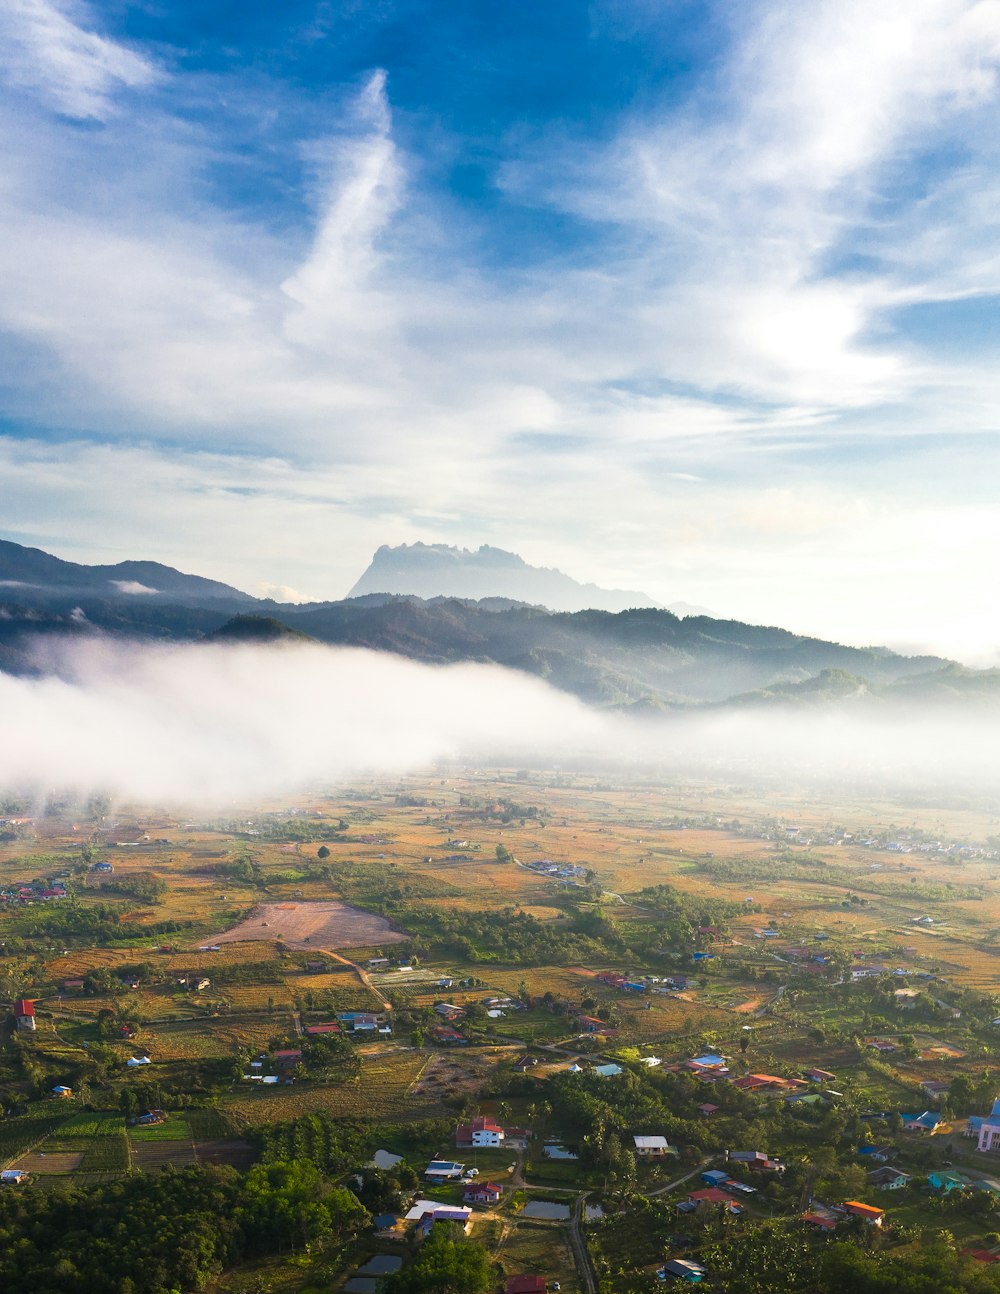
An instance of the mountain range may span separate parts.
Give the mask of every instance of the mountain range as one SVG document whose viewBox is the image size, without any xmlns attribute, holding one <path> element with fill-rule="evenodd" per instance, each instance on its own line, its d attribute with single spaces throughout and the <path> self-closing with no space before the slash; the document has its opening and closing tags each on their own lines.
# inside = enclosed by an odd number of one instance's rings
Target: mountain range
<svg viewBox="0 0 1000 1294">
<path fill-rule="evenodd" d="M 726 704 L 743 706 L 884 703 L 897 699 L 992 706 L 1000 701 L 1000 671 L 973 671 L 935 656 L 907 657 L 881 647 L 853 648 L 781 629 L 698 615 L 682 617 L 656 606 L 555 611 L 498 594 L 479 598 L 405 596 L 381 589 L 326 603 L 280 604 L 157 563 L 128 561 L 109 566 L 84 566 L 8 542 L 0 542 L 0 669 L 16 673 L 39 672 L 38 640 L 105 634 L 132 640 L 200 641 L 267 641 L 281 637 L 389 651 L 423 662 L 487 661 L 532 674 L 596 706 L 642 710 Z M 391 549 L 382 549 L 351 594 L 377 580 Z"/>
</svg>

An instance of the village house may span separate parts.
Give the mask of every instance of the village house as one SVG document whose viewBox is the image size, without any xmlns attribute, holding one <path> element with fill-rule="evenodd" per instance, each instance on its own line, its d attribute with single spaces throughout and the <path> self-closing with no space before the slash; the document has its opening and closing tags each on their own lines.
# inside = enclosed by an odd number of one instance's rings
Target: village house
<svg viewBox="0 0 1000 1294">
<path fill-rule="evenodd" d="M 662 1281 L 669 1279 L 678 1279 L 691 1283 L 699 1283 L 706 1276 L 706 1269 L 700 1265 L 690 1260 L 674 1258 L 668 1261 L 656 1271 L 657 1277 Z"/>
<path fill-rule="evenodd" d="M 405 1221 L 413 1225 L 413 1232 L 418 1241 L 427 1237 L 436 1222 L 445 1222 L 457 1225 L 467 1233 L 470 1228 L 472 1210 L 468 1207 L 443 1205 L 439 1202 L 420 1199 L 415 1202 L 405 1216 Z"/>
<path fill-rule="evenodd" d="M 942 1116 L 937 1112 L 926 1110 L 920 1113 L 901 1113 L 904 1131 L 927 1132 L 933 1134 L 942 1122 Z"/>
<path fill-rule="evenodd" d="M 435 1040 L 443 1044 L 467 1044 L 468 1040 L 457 1031 L 448 1027 L 443 1026 L 432 1029 L 431 1033 Z"/>
<path fill-rule="evenodd" d="M 1000 1148 L 1000 1097 L 994 1100 L 990 1116 L 969 1116 L 965 1132 L 966 1136 L 976 1136 L 978 1140 L 977 1150 L 988 1152 Z"/>
<path fill-rule="evenodd" d="M 505 1282 L 504 1294 L 546 1294 L 547 1282 L 544 1277 L 535 1275 L 514 1275 L 507 1278 Z"/>
<path fill-rule="evenodd" d="M 749 1170 L 784 1173 L 784 1165 L 778 1161 L 771 1159 L 767 1152 L 755 1151 L 728 1151 L 728 1157 L 730 1161 L 743 1164 Z"/>
<path fill-rule="evenodd" d="M 843 1209 L 852 1216 L 858 1217 L 875 1226 L 881 1226 L 884 1218 L 884 1210 L 878 1208 L 859 1201 L 852 1200 L 844 1202 Z"/>
<path fill-rule="evenodd" d="M 825 1083 L 834 1081 L 836 1076 L 831 1072 L 816 1068 L 811 1068 L 803 1071 L 803 1077 L 808 1081 L 820 1083 Z"/>
<path fill-rule="evenodd" d="M 34 1002 L 26 999 L 19 999 L 13 1003 L 13 1014 L 16 1028 L 20 1030 L 35 1031 L 36 1025 Z"/>
<path fill-rule="evenodd" d="M 25 1183 L 29 1180 L 29 1176 L 28 1172 L 18 1169 L 5 1169 L 0 1172 L 0 1184 L 9 1185 L 17 1185 Z"/>
<path fill-rule="evenodd" d="M 753 1092 L 778 1090 L 791 1091 L 808 1086 L 804 1080 L 788 1079 L 779 1076 L 764 1074 L 749 1074 L 734 1081 L 733 1086 L 744 1091 Z"/>
<path fill-rule="evenodd" d="M 896 1190 L 905 1188 L 912 1179 L 911 1175 L 887 1165 L 883 1165 L 869 1172 L 868 1177 L 869 1182 L 876 1190 Z"/>
<path fill-rule="evenodd" d="M 274 1062 L 277 1067 L 282 1068 L 294 1068 L 302 1062 L 303 1056 L 301 1049 L 282 1049 L 274 1052 Z"/>
<path fill-rule="evenodd" d="M 341 1026 L 335 1022 L 324 1022 L 305 1026 L 305 1032 L 306 1036 L 338 1035 L 342 1033 Z"/>
<path fill-rule="evenodd" d="M 811 1227 L 823 1232 L 831 1232 L 836 1229 L 839 1220 L 837 1216 L 823 1206 L 815 1206 L 801 1215 L 802 1222 Z"/>
<path fill-rule="evenodd" d="M 431 1160 L 424 1172 L 424 1176 L 433 1181 L 442 1181 L 455 1180 L 461 1177 L 465 1170 L 465 1164 L 449 1161 Z"/>
<path fill-rule="evenodd" d="M 717 1187 L 707 1187 L 689 1193 L 687 1202 L 697 1208 L 703 1205 L 723 1206 L 732 1212 L 739 1212 L 743 1210 L 734 1197 Z"/>
<path fill-rule="evenodd" d="M 635 1153 L 638 1157 L 659 1159 L 676 1152 L 668 1143 L 665 1137 L 661 1135 L 634 1135 Z"/>
<path fill-rule="evenodd" d="M 463 1198 L 466 1204 L 494 1205 L 500 1202 L 503 1192 L 502 1186 L 489 1182 L 482 1182 L 467 1186 L 463 1194 Z"/>
<path fill-rule="evenodd" d="M 456 1145 L 460 1147 L 500 1147 L 505 1139 L 505 1131 L 498 1123 L 487 1117 L 476 1117 L 466 1124 L 460 1124 L 456 1130 Z"/>
<path fill-rule="evenodd" d="M 353 1033 L 375 1032 L 378 1030 L 380 1021 L 376 1014 L 367 1012 L 346 1012 L 338 1015 L 338 1021 L 345 1025 L 349 1025 Z"/>
</svg>

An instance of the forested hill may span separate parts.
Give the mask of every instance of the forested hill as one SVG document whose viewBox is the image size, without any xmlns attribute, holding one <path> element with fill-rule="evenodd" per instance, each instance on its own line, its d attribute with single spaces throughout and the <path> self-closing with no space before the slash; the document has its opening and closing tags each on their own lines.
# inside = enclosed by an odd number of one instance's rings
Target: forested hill
<svg viewBox="0 0 1000 1294">
<path fill-rule="evenodd" d="M 554 612 L 498 596 L 474 600 L 374 594 L 328 603 L 282 604 L 255 598 L 227 585 L 150 562 L 124 562 L 109 566 L 84 566 L 15 544 L 0 541 L 0 671 L 41 673 L 52 653 L 38 653 L 38 643 L 103 633 L 129 639 L 255 643 L 312 639 L 322 643 L 366 647 L 432 663 L 471 661 L 495 663 L 537 676 L 593 705 L 654 711 L 673 706 L 734 704 L 739 706 L 879 703 L 892 699 L 992 707 L 1000 701 L 1000 674 L 996 671 L 970 671 L 934 656 L 904 657 L 883 648 L 848 647 L 781 629 L 651 608 Z"/>
<path fill-rule="evenodd" d="M 789 702 L 830 688 L 809 689 L 808 683 L 827 670 L 861 681 L 850 688 L 875 692 L 911 679 L 915 697 L 925 677 L 940 686 L 948 663 L 932 657 L 905 658 L 880 649 L 851 648 L 775 629 L 706 618 L 679 618 L 665 611 L 549 613 L 541 609 L 517 606 L 495 611 L 457 600 L 361 599 L 313 607 L 266 607 L 266 617 L 243 612 L 233 624 L 225 611 L 142 598 L 112 600 L 80 596 L 72 608 L 41 610 L 10 601 L 0 609 L 0 668 L 17 673 L 39 669 L 34 649 L 39 640 L 105 633 L 127 638 L 178 641 L 266 642 L 301 634 L 323 643 L 367 647 L 433 663 L 465 661 L 493 662 L 546 679 L 555 686 L 599 706 L 647 708 L 721 702 L 741 695 L 746 703 Z M 996 692 L 996 679 L 987 679 L 988 692 Z M 949 691 L 954 691 L 956 679 L 949 677 Z M 283 635 L 282 625 L 298 633 Z"/>
</svg>

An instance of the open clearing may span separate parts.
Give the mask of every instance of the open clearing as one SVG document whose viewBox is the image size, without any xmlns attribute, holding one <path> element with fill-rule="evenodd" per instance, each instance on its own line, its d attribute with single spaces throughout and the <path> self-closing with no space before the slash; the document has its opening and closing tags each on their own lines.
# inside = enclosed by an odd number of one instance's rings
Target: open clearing
<svg viewBox="0 0 1000 1294">
<path fill-rule="evenodd" d="M 218 944 L 242 941 L 279 940 L 289 947 L 302 948 L 309 946 L 319 950 L 326 948 L 356 948 L 404 942 L 409 937 L 405 933 L 394 929 L 389 920 L 339 901 L 316 901 L 312 902 L 288 902 L 263 904 L 248 918 L 224 933 L 213 936 L 205 942 Z"/>
</svg>

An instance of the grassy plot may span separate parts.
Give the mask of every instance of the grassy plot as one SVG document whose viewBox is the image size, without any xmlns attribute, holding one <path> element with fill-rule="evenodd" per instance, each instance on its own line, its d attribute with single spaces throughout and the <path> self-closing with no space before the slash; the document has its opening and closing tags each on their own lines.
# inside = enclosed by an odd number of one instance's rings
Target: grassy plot
<svg viewBox="0 0 1000 1294">
<path fill-rule="evenodd" d="M 496 1255 L 504 1269 L 505 1275 L 531 1274 L 545 1276 L 550 1289 L 554 1281 L 558 1281 L 564 1294 L 576 1294 L 579 1289 L 578 1279 L 572 1253 L 564 1227 L 556 1224 L 519 1219 L 511 1225 L 502 1229 Z"/>
<path fill-rule="evenodd" d="M 245 1127 L 287 1120 L 302 1114 L 323 1111 L 335 1116 L 366 1119 L 404 1120 L 428 1117 L 442 1112 L 438 1102 L 408 1100 L 408 1091 L 426 1064 L 426 1057 L 417 1051 L 363 1058 L 361 1075 L 350 1083 L 329 1087 L 308 1087 L 303 1084 L 240 1093 L 223 1099 L 222 1111 Z"/>
<path fill-rule="evenodd" d="M 221 1139 L 233 1136 L 233 1126 L 229 1119 L 220 1111 L 214 1108 L 187 1110 L 185 1115 L 191 1134 L 196 1140 L 210 1140 Z"/>
<path fill-rule="evenodd" d="M 186 1140 L 190 1141 L 192 1137 L 190 1126 L 185 1118 L 178 1114 L 170 1114 L 164 1123 L 141 1126 L 132 1126 L 129 1130 L 129 1135 L 134 1142 L 148 1142 Z"/>
</svg>

